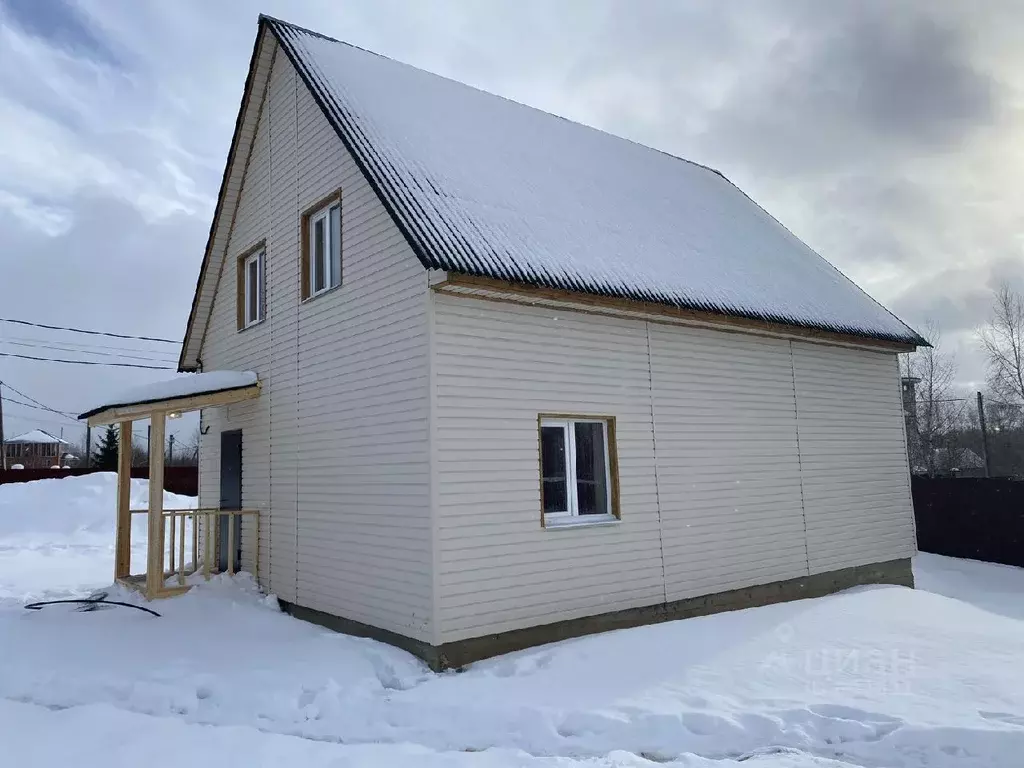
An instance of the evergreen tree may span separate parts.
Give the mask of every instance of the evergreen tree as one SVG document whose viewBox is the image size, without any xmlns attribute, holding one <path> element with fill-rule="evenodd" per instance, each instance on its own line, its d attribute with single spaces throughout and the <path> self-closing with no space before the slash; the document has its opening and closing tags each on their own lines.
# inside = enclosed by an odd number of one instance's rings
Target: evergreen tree
<svg viewBox="0 0 1024 768">
<path fill-rule="evenodd" d="M 118 466 L 118 457 L 119 441 L 117 429 L 110 424 L 102 437 L 99 445 L 93 456 L 93 465 L 101 470 L 112 471 L 116 471 Z"/>
</svg>

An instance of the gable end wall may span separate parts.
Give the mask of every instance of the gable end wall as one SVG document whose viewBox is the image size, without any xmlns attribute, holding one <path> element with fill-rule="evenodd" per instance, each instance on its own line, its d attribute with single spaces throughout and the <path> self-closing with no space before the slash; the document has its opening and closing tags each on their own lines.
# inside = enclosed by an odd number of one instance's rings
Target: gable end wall
<svg viewBox="0 0 1024 768">
<path fill-rule="evenodd" d="M 428 360 L 427 275 L 284 54 L 277 50 L 201 357 L 205 370 L 248 369 L 257 371 L 264 387 L 260 399 L 202 413 L 200 505 L 219 505 L 219 435 L 222 430 L 243 429 L 243 505 L 262 509 L 258 552 L 260 585 L 290 602 L 426 641 L 432 640 L 432 600 L 428 441 Z M 343 287 L 302 304 L 299 293 L 299 213 L 337 188 L 343 189 Z M 256 242 L 266 239 L 266 319 L 258 327 L 236 331 L 236 258 Z M 243 532 L 243 566 L 252 571 L 257 551 L 252 527 Z"/>
</svg>

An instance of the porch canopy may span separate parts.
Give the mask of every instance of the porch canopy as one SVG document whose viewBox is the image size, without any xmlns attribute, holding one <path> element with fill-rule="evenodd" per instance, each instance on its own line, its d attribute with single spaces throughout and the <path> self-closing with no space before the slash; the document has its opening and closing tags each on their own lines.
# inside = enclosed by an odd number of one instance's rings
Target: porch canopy
<svg viewBox="0 0 1024 768">
<path fill-rule="evenodd" d="M 249 371 L 212 371 L 206 373 L 182 375 L 176 378 L 143 385 L 126 390 L 80 415 L 79 420 L 87 420 L 89 426 L 103 425 L 150 418 L 155 413 L 182 413 L 209 407 L 225 405 L 259 397 L 260 384 L 256 373 Z"/>
<path fill-rule="evenodd" d="M 130 438 L 119 440 L 115 580 L 129 587 L 141 589 L 148 598 L 162 597 L 186 591 L 186 531 L 190 528 L 192 539 L 190 573 L 199 567 L 200 524 L 205 521 L 203 568 L 206 574 L 210 574 L 217 534 L 214 521 L 226 515 L 252 514 L 258 516 L 256 510 L 229 510 L 213 509 L 163 510 L 164 446 L 167 417 L 205 408 L 223 406 L 259 397 L 261 385 L 256 374 L 250 371 L 213 371 L 188 375 L 132 388 L 106 400 L 78 417 L 92 426 L 118 423 L 121 436 L 131 436 L 133 421 L 147 419 L 151 421 L 150 444 L 162 447 L 149 455 L 149 495 L 147 509 L 132 510 L 130 506 L 130 489 L 132 446 Z M 131 575 L 131 517 L 133 513 L 147 513 L 148 523 L 147 565 L 144 577 Z M 228 571 L 233 573 L 235 541 L 228 541 Z M 169 587 L 166 583 L 167 575 L 178 575 L 178 585 Z M 226 527 L 230 539 L 234 538 L 236 527 L 233 523 Z M 164 566 L 170 560 L 170 573 Z"/>
</svg>

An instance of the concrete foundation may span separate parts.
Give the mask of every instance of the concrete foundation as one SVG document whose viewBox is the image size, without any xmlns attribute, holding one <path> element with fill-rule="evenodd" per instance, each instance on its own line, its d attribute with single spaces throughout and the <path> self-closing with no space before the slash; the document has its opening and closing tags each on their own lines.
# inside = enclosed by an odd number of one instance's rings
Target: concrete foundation
<svg viewBox="0 0 1024 768">
<path fill-rule="evenodd" d="M 280 600 L 283 610 L 294 616 L 344 633 L 376 639 L 406 650 L 423 659 L 435 670 L 455 668 L 486 658 L 526 648 L 590 634 L 801 599 L 819 597 L 855 586 L 873 584 L 890 584 L 914 587 L 911 560 L 903 559 L 853 567 L 810 576 L 643 607 L 634 608 L 473 638 L 435 646 L 395 633 Z"/>
</svg>

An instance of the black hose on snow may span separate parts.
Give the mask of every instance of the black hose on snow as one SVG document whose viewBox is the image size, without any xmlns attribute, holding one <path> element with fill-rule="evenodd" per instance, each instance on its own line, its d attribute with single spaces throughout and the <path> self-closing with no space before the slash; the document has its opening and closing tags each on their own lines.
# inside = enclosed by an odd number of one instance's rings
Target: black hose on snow
<svg viewBox="0 0 1024 768">
<path fill-rule="evenodd" d="M 44 601 L 27 604 L 23 608 L 30 610 L 40 610 L 45 606 L 57 604 L 83 604 L 82 611 L 89 611 L 96 609 L 92 606 L 103 605 L 122 606 L 143 611 L 157 617 L 161 616 L 158 612 L 143 606 L 120 601 L 113 601 L 105 600 L 105 594 L 99 598 L 63 599 Z"/>
</svg>

